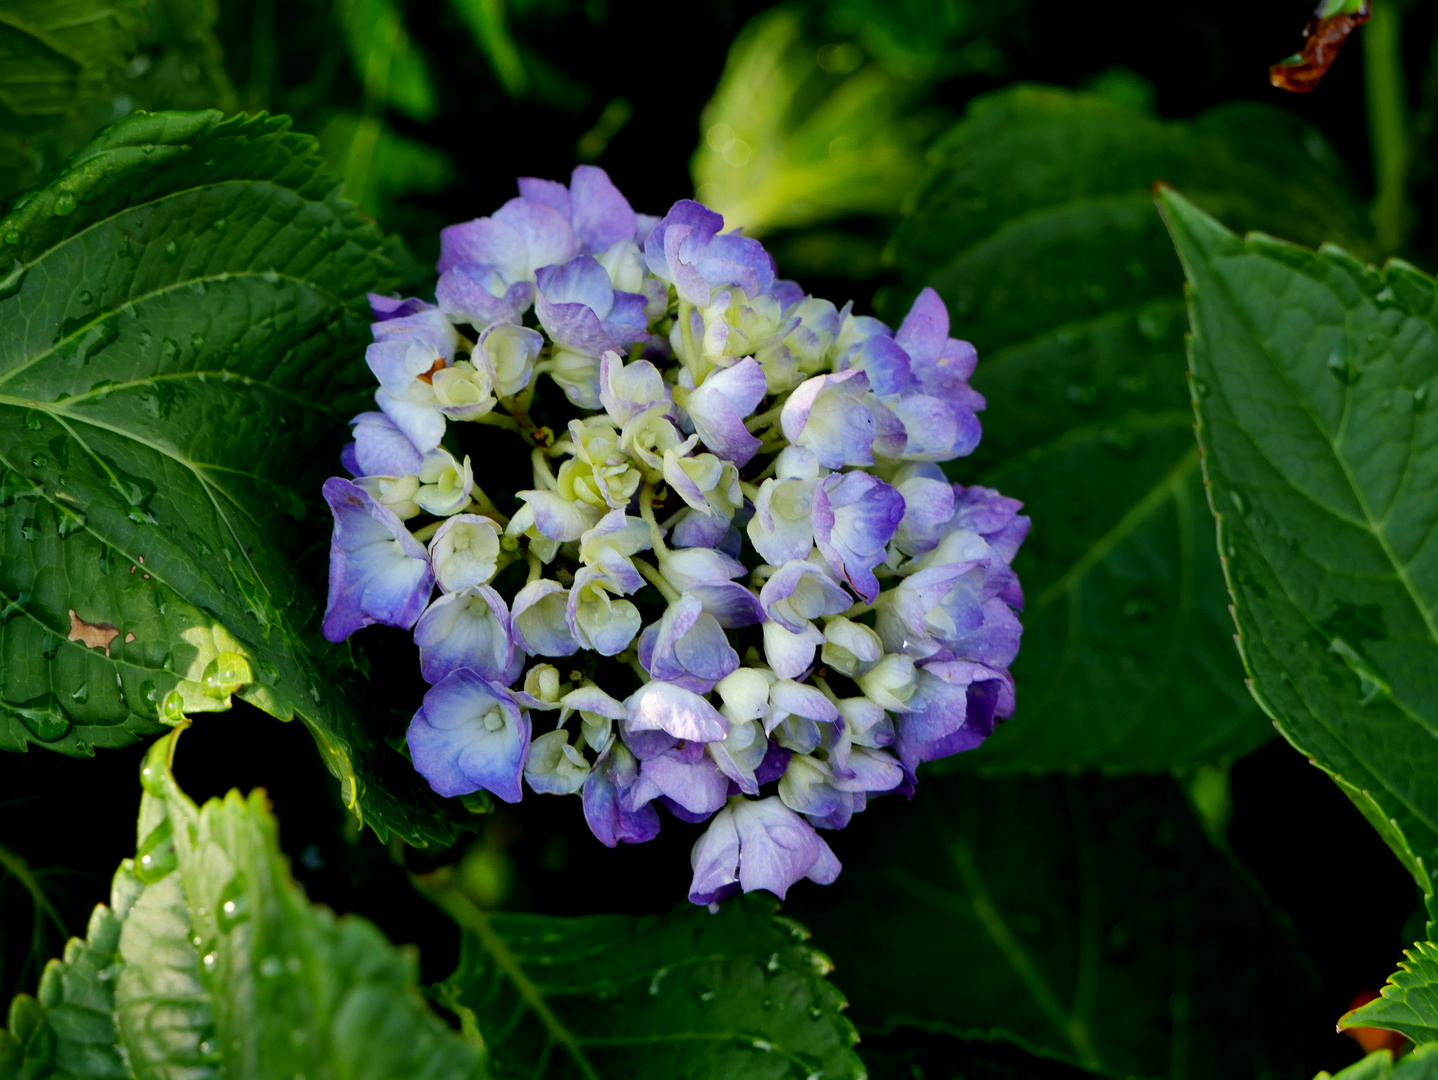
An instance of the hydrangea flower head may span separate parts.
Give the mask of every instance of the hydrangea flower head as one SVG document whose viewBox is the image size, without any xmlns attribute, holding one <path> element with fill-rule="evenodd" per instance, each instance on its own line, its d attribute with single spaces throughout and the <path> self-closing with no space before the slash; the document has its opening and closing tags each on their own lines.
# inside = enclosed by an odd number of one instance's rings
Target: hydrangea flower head
<svg viewBox="0 0 1438 1080">
<path fill-rule="evenodd" d="M 821 831 L 840 830 L 876 796 L 913 790 L 921 763 L 976 747 L 1015 709 L 1010 666 L 1019 646 L 1022 591 L 1011 564 L 1030 527 L 1019 503 L 990 489 L 952 483 L 940 467 L 978 445 L 983 398 L 968 385 L 978 357 L 970 344 L 953 338 L 943 300 L 925 288 L 897 330 L 781 281 L 766 250 L 699 203 L 682 199 L 660 218 L 637 213 L 601 169 L 581 165 L 566 184 L 524 177 L 517 196 L 489 215 L 443 230 L 435 299 L 372 297 L 376 410 L 360 413 L 339 460 L 354 479 L 332 478 L 323 489 L 335 519 L 324 635 L 337 642 L 373 622 L 413 631 L 426 692 L 406 737 L 414 767 L 446 798 L 483 790 L 512 803 L 525 793 L 579 796 L 591 832 L 606 846 L 651 840 L 669 818 L 708 825 L 693 847 L 691 901 L 712 905 L 737 892 L 764 888 L 781 897 L 801 879 L 832 883 L 841 864 Z"/>
</svg>

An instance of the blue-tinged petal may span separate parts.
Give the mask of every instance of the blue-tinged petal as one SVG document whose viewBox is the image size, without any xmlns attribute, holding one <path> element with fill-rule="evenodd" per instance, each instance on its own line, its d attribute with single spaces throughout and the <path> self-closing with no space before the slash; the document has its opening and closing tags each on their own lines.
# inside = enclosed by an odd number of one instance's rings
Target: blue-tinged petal
<svg viewBox="0 0 1438 1080">
<path fill-rule="evenodd" d="M 839 373 L 816 376 L 803 382 L 793 391 L 781 410 L 780 425 L 786 439 L 794 446 L 810 451 L 825 468 L 836 469 L 849 465 L 873 465 L 874 459 L 872 449 L 876 431 L 875 419 L 866 399 L 869 393 L 868 377 L 861 371 L 852 370 Z"/>
<path fill-rule="evenodd" d="M 700 386 L 686 393 L 682 405 L 704 445 L 715 454 L 740 466 L 747 464 L 758 450 L 760 442 L 744 428 L 744 419 L 751 415 L 767 391 L 762 367 L 752 358 L 744 358 L 731 367 L 713 370 Z"/>
<path fill-rule="evenodd" d="M 495 220 L 510 226 L 520 235 L 524 246 L 527 273 L 524 278 L 533 281 L 535 272 L 541 268 L 564 262 L 579 254 L 579 245 L 568 219 L 551 207 L 519 198 L 508 200 L 493 216 Z"/>
<path fill-rule="evenodd" d="M 517 803 L 523 795 L 520 782 L 530 741 L 530 722 L 505 688 L 468 669 L 457 669 L 428 691 L 408 730 L 407 741 L 415 767 L 439 794 L 448 797 L 486 789 L 505 802 Z"/>
<path fill-rule="evenodd" d="M 415 540 L 392 511 L 376 502 L 362 487 L 341 478 L 330 478 L 322 490 L 335 519 L 330 551 L 329 594 L 322 632 L 328 640 L 338 642 L 364 626 L 378 623 L 409 629 L 420 616 L 435 582 L 423 547 Z"/>
<path fill-rule="evenodd" d="M 630 811 L 622 805 L 630 789 L 638 780 L 639 764 L 631 753 L 617 738 L 612 737 L 599 756 L 583 786 L 583 805 L 586 821 L 596 838 L 612 849 L 620 842 L 639 843 L 652 839 L 659 832 L 660 822 L 657 810 L 649 803 Z"/>
<path fill-rule="evenodd" d="M 507 284 L 526 279 L 528 269 L 524 236 L 511 225 L 493 218 L 482 218 L 444 228 L 440 232 L 441 251 L 436 271 L 442 276 L 454 267 L 466 264 L 477 264 L 497 270 Z"/>
<path fill-rule="evenodd" d="M 385 414 L 371 411 L 359 414 L 351 422 L 354 428 L 354 452 L 355 476 L 392 476 L 399 477 L 417 474 L 423 455 Z"/>
<path fill-rule="evenodd" d="M 514 598 L 511 619 L 513 637 L 517 646 L 529 655 L 556 657 L 570 656 L 578 651 L 579 645 L 569 629 L 566 614 L 569 592 L 556 582 L 540 579 L 525 585 Z"/>
<path fill-rule="evenodd" d="M 840 863 L 813 827 L 775 796 L 755 801 L 736 796 L 713 818 L 705 834 L 696 844 L 690 859 L 695 871 L 689 895 L 692 902 L 703 904 L 713 903 L 737 892 L 736 884 L 745 892 L 766 889 L 782 899 L 793 884 L 806 877 L 820 884 L 832 883 L 841 871 Z"/>
<path fill-rule="evenodd" d="M 513 644 L 509 628 L 509 611 L 502 597 L 489 586 L 477 586 L 442 595 L 428 607 L 415 626 L 415 640 L 420 650 L 421 673 L 427 682 L 437 683 L 456 669 L 469 668 L 488 680 L 500 683 L 504 681 L 513 656 Z"/>
</svg>

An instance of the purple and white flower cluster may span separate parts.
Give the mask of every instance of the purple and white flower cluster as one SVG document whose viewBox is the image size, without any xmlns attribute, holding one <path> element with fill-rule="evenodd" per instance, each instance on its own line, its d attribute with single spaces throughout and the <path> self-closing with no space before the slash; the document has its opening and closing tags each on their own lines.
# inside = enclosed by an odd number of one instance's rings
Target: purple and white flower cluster
<svg viewBox="0 0 1438 1080">
<path fill-rule="evenodd" d="M 378 381 L 377 410 L 360 414 L 341 460 L 355 479 L 331 478 L 323 489 L 335 518 L 324 634 L 335 642 L 372 623 L 412 629 L 428 690 L 406 737 L 415 768 L 445 797 L 485 790 L 510 803 L 532 792 L 579 795 L 592 833 L 606 845 L 647 841 L 661 828 L 660 806 L 684 822 L 710 822 L 693 848 L 690 900 L 707 905 L 742 890 L 767 889 L 781 896 L 800 878 L 831 883 L 841 866 L 818 830 L 843 828 L 873 795 L 913 791 L 918 764 L 977 746 L 1015 706 L 1009 666 L 1019 648 L 1021 588 L 1010 564 L 1030 525 L 1017 502 L 989 489 L 949 483 L 937 464 L 970 453 L 980 438 L 973 347 L 952 337 L 939 296 L 926 288 L 896 331 L 777 279 L 770 254 L 696 201 L 678 201 L 662 219 L 636 213 L 602 170 L 581 165 L 568 185 L 529 178 L 495 214 L 443 230 L 436 301 L 372 297 L 374 339 L 366 358 Z"/>
</svg>

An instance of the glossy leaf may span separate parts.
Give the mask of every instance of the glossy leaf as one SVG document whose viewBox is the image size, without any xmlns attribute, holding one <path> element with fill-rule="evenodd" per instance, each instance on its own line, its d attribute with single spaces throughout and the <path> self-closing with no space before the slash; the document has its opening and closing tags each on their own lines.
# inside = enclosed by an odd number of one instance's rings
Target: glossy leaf
<svg viewBox="0 0 1438 1080">
<path fill-rule="evenodd" d="M 1015 565 L 1026 589 L 1023 648 L 1013 669 L 1018 689 L 1018 714 L 980 749 L 953 759 L 954 767 L 1009 773 L 1088 767 L 1112 771 L 1157 770 L 1238 756 L 1270 738 L 1272 730 L 1245 693 L 1206 514 L 1184 378 L 1181 274 L 1148 191 L 1155 179 L 1182 180 L 1200 201 L 1248 225 L 1261 225 L 1301 237 L 1356 236 L 1360 217 L 1333 155 L 1314 133 L 1278 111 L 1250 105 L 1217 109 L 1187 124 L 1161 121 L 1095 96 L 1020 86 L 980 100 L 931 153 L 935 167 L 890 251 L 903 280 L 886 309 L 897 322 L 920 287 L 932 284 L 950 305 L 953 335 L 973 341 L 980 357 L 973 385 L 987 397 L 983 441 L 973 456 L 950 467 L 955 479 L 992 486 L 1025 502 L 1034 527 Z"/>
<path fill-rule="evenodd" d="M 129 743 L 184 714 L 226 709 L 233 693 L 284 720 L 299 716 L 314 735 L 348 802 L 383 835 L 392 829 L 413 842 L 453 836 L 450 813 L 382 739 L 372 717 L 355 709 L 330 662 L 310 652 L 324 577 L 298 578 L 294 556 L 323 541 L 330 524 L 315 509 L 316 467 L 324 468 L 343 424 L 338 412 L 362 357 L 366 290 L 385 287 L 392 272 L 378 234 L 320 171 L 311 140 L 287 132 L 288 120 L 174 113 L 131 117 L 106 131 L 48 186 L 24 197 L 0 220 L 0 326 L 0 644 L 0 748 L 19 750 L 34 742 L 75 756 Z"/>
<path fill-rule="evenodd" d="M 829 1080 L 861 1079 L 866 1074 L 853 1049 L 854 1029 L 842 1015 L 843 997 L 825 977 L 832 965 L 808 944 L 804 928 L 776 914 L 774 900 L 752 896 L 725 902 L 716 915 L 688 905 L 667 916 L 610 915 L 573 918 L 482 912 L 443 881 L 430 881 L 433 896 L 465 929 L 459 968 L 439 990 L 438 996 L 483 1032 L 496 1078 L 582 1077 L 591 1080 L 724 1080 L 739 1076 L 752 1080 L 821 1076 Z"/>
<path fill-rule="evenodd" d="M 1193 388 L 1207 480 L 1242 653 L 1254 696 L 1294 746 L 1334 777 L 1431 896 L 1438 853 L 1438 533 L 1438 419 L 1429 400 L 1438 389 L 1438 289 L 1431 278 L 1396 260 L 1379 273 L 1332 246 L 1316 253 L 1259 235 L 1241 239 L 1171 190 L 1159 199 L 1189 278 Z"/>
<path fill-rule="evenodd" d="M 808 923 L 836 960 L 836 980 L 852 1001 L 851 1015 L 862 1032 L 917 1028 L 975 1039 L 1002 1039 L 1112 1077 L 1287 1076 L 1302 1065 L 1291 1039 L 1313 988 L 1294 935 L 1241 870 L 1210 846 L 1176 785 L 1169 778 L 1067 778 L 982 780 L 972 777 L 943 777 L 922 782 L 912 802 L 880 800 L 835 841 L 846 866 L 841 888 L 821 896 L 795 893 L 789 908 Z"/>
<path fill-rule="evenodd" d="M 22 998 L 6 1044 L 19 1077 L 132 1077 L 136 1080 L 167 1080 L 179 1076 L 256 1080 L 303 1075 L 402 1080 L 479 1080 L 479 1052 L 441 1022 L 418 990 L 418 961 L 412 951 L 395 949 L 372 924 L 310 904 L 293 881 L 279 848 L 276 825 L 262 791 L 243 799 L 236 791 L 197 808 L 178 788 L 168 766 L 178 732 L 157 741 L 145 758 L 136 857 L 121 864 L 109 907 L 97 908 L 86 942 L 71 941 L 64 961 L 53 962 L 41 983 L 38 1001 Z M 0 1048 L 0 1076 L 7 1063 Z"/>
</svg>

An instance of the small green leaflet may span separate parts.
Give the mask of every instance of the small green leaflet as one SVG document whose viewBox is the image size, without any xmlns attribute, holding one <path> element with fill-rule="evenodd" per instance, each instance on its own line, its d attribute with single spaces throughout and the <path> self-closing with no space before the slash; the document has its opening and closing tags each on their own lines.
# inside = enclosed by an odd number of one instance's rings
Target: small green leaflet
<svg viewBox="0 0 1438 1080">
<path fill-rule="evenodd" d="M 863 1080 L 866 1072 L 852 1048 L 857 1035 L 842 1014 L 844 997 L 826 978 L 830 961 L 807 944 L 808 932 L 791 920 L 778 916 L 773 898 L 739 897 L 724 902 L 716 914 L 689 905 L 667 916 L 595 916 L 576 918 L 482 912 L 442 878 L 419 883 L 465 930 L 459 967 L 435 995 L 482 1031 L 495 1078 L 621 1080 Z"/>
<path fill-rule="evenodd" d="M 1424 942 L 1404 952 L 1408 959 L 1390 979 L 1379 998 L 1346 1014 L 1339 1022 L 1340 1028 L 1375 1027 L 1398 1031 L 1418 1044 L 1438 1042 L 1438 945 Z"/>
<path fill-rule="evenodd" d="M 1026 592 L 1023 646 L 1014 667 L 1019 711 L 984 746 L 945 765 L 1000 774 L 1094 768 L 1110 772 L 1153 771 L 1237 757 L 1271 737 L 1273 731 L 1243 690 L 1218 562 L 1214 559 L 1184 378 L 1182 276 L 1150 194 L 1156 178 L 1185 184 L 1204 205 L 1242 222 L 1312 238 L 1358 239 L 1362 218 L 1336 159 L 1315 132 L 1275 109 L 1251 105 L 1218 108 L 1188 123 L 1167 122 L 1088 94 L 1022 85 L 979 99 L 930 152 L 934 167 L 891 244 L 890 257 L 902 279 L 884 309 L 895 324 L 921 286 L 933 285 L 949 305 L 952 335 L 974 342 L 979 358 L 973 384 L 988 399 L 983 440 L 974 455 L 950 466 L 953 479 L 994 487 L 1025 502 L 1034 527 L 1015 564 Z"/>
<path fill-rule="evenodd" d="M 1109 1077 L 1292 1076 L 1301 1065 L 1290 1035 L 1308 1013 L 1314 983 L 1295 935 L 1242 870 L 1209 844 L 1176 783 L 1168 777 L 1086 777 L 983 779 L 964 775 L 922 780 L 912 802 L 878 800 L 844 832 L 840 850 L 847 867 L 840 889 L 794 893 L 786 909 L 809 925 L 831 955 L 861 1035 L 921 1030 L 980 1040 L 1003 1040 Z"/>
<path fill-rule="evenodd" d="M 379 236 L 321 171 L 312 140 L 289 132 L 286 118 L 232 118 L 206 113 L 137 114 L 107 129 L 47 186 L 17 199 L 0 224 L 0 530 L 0 749 L 19 750 L 34 742 L 77 757 L 132 742 L 187 714 L 228 708 L 232 692 L 283 720 L 299 715 L 314 736 L 348 803 L 382 835 L 394 831 L 415 843 L 454 837 L 454 815 L 384 742 L 379 718 L 356 709 L 313 629 L 325 573 L 315 560 L 302 580 L 294 560 L 321 544 L 328 531 L 318 484 L 343 437 L 343 407 L 362 367 L 366 291 L 388 287 L 393 275 Z"/>
<path fill-rule="evenodd" d="M 1438 417 L 1431 400 L 1438 385 L 1438 289 L 1432 279 L 1398 260 L 1377 272 L 1334 246 L 1313 252 L 1257 234 L 1240 239 L 1170 189 L 1158 198 L 1189 279 L 1193 397 L 1223 566 L 1237 617 L 1239 645 L 1254 696 L 1292 744 L 1336 779 L 1431 897 L 1438 860 L 1438 546 Z"/>
<path fill-rule="evenodd" d="M 419 992 L 417 960 L 412 951 L 396 950 L 372 924 L 310 904 L 291 879 L 263 792 L 244 798 L 235 792 L 197 808 L 179 789 L 169 769 L 178 731 L 157 741 L 145 758 L 136 858 L 124 861 L 115 879 L 110 906 L 96 908 L 86 941 L 71 940 L 62 961 L 53 961 L 41 981 L 38 997 L 16 999 L 8 1032 L 0 1032 L 0 1078 L 122 1078 L 168 1080 L 176 1076 L 257 1080 L 299 1076 L 341 1076 L 364 1080 L 481 1080 L 480 1052 L 441 1022 Z"/>
</svg>

